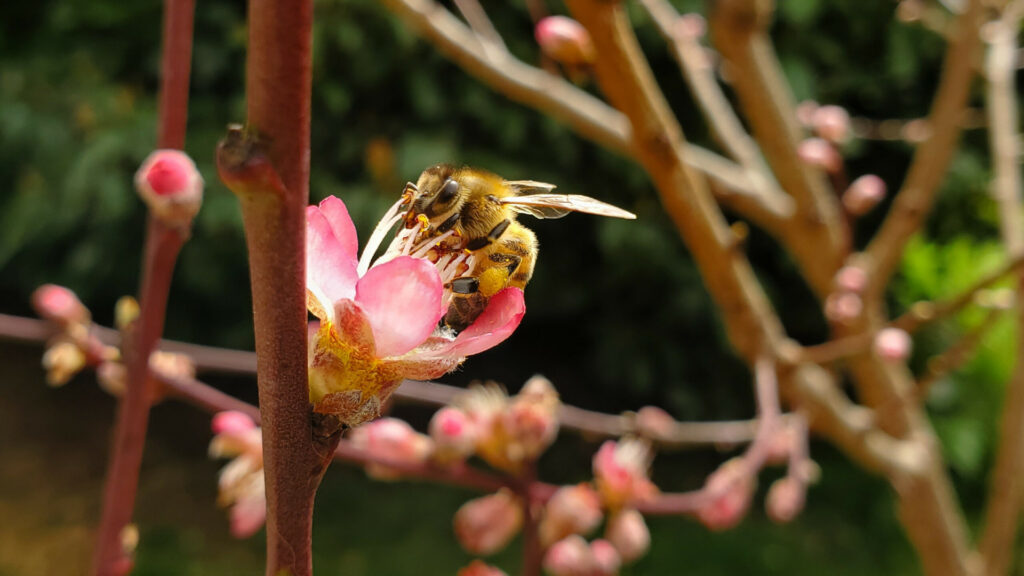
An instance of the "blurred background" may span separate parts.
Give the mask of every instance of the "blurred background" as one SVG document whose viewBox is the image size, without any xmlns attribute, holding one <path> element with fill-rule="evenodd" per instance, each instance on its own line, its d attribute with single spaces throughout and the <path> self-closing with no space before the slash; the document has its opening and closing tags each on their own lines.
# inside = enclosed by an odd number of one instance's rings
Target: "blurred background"
<svg viewBox="0 0 1024 576">
<path fill-rule="evenodd" d="M 534 372 L 549 376 L 567 403 L 614 413 L 657 404 L 682 421 L 750 418 L 750 375 L 733 355 L 693 262 L 661 208 L 651 184 L 638 166 L 578 138 L 558 122 L 511 102 L 460 71 L 372 0 L 316 0 L 311 200 L 337 194 L 348 204 L 363 239 L 405 183 L 433 162 L 477 165 L 509 178 L 549 181 L 565 192 L 589 194 L 638 213 L 637 223 L 574 215 L 562 220 L 526 222 L 540 238 L 541 255 L 526 297 L 529 312 L 517 333 L 498 349 L 472 359 L 443 381 L 458 385 L 493 378 L 514 392 Z M 62 283 L 76 291 L 101 324 L 111 325 L 115 299 L 136 292 L 145 213 L 132 188 L 131 175 L 155 143 L 161 4 L 158 0 L 35 1 L 0 4 L 0 284 L 0 313 L 30 315 L 29 293 L 42 282 Z M 39 364 L 41 346 L 0 344 L 0 576 L 85 573 L 98 512 L 114 403 L 85 373 L 60 390 L 46 388 Z M 844 149 L 849 176 L 876 173 L 897 188 L 912 151 L 905 122 L 926 115 L 946 43 L 918 22 L 900 21 L 893 0 L 783 0 L 779 4 L 772 37 L 796 97 L 847 107 L 865 138 L 853 138 Z M 827 444 L 814 443 L 811 454 L 823 467 L 822 481 L 810 490 L 807 510 L 791 526 L 773 526 L 758 509 L 737 529 L 714 535 L 689 518 L 652 518 L 653 551 L 623 574 L 918 574 L 920 568 L 897 522 L 887 485 L 851 465 Z M 246 257 L 237 200 L 217 181 L 212 152 L 227 123 L 244 120 L 245 4 L 238 0 L 201 0 L 197 6 L 187 149 L 208 181 L 205 203 L 177 266 L 166 327 L 167 338 L 251 350 L 253 338 Z M 229 538 L 225 513 L 215 507 L 217 463 L 205 457 L 209 418 L 191 407 L 168 403 L 154 410 L 136 514 L 141 534 L 136 575 L 256 574 L 262 571 L 263 535 L 241 542 Z M 314 550 L 319 575 L 450 575 L 470 561 L 451 535 L 451 515 L 471 493 L 431 484 L 370 482 L 359 470 L 334 465 L 320 492 Z M 984 129 L 967 129 L 926 234 L 912 242 L 890 298 L 894 313 L 913 302 L 956 293 L 1002 259 L 994 203 L 988 198 L 989 160 Z M 1002 390 L 1013 360 L 1013 333 L 1008 323 L 991 331 L 973 362 L 935 386 L 929 406 L 972 526 L 980 514 Z M 792 336 L 808 344 L 825 339 L 826 325 L 792 263 L 767 236 L 754 229 L 746 249 Z M 644 12 L 630 5 L 640 41 L 691 141 L 715 148 L 666 47 Z M 710 451 L 659 454 L 653 478 L 665 490 L 693 489 L 728 455 Z M 585 481 L 596 443 L 565 433 L 541 461 L 542 475 L 555 482 Z M 524 4 L 513 2 L 486 6 L 513 53 L 532 64 L 540 58 Z M 967 312 L 917 336 L 915 358 L 941 350 L 981 318 Z M 254 401 L 253 379 L 214 379 L 212 384 Z M 394 412 L 422 429 L 430 410 L 400 405 Z M 514 574 L 519 563 L 516 543 L 492 562 Z M 886 208 L 861 220 L 856 238 L 866 240 Z M 680 11 L 704 11 L 702 2 L 675 0 Z"/>
</svg>

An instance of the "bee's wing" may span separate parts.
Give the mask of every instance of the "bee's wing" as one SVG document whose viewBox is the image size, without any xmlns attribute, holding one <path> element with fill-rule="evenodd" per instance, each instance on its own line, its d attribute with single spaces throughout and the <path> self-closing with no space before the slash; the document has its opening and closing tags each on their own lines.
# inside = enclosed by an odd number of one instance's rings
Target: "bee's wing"
<svg viewBox="0 0 1024 576">
<path fill-rule="evenodd" d="M 527 195 L 541 193 L 549 193 L 557 187 L 553 184 L 529 180 L 518 180 L 516 181 L 506 181 L 505 183 L 512 191 L 514 195 Z"/>
<path fill-rule="evenodd" d="M 578 195 L 541 193 L 501 198 L 501 202 L 516 212 L 527 214 L 543 219 L 561 218 L 571 212 L 580 212 L 603 216 L 627 219 L 636 219 L 636 215 L 623 209 L 586 196 Z"/>
</svg>

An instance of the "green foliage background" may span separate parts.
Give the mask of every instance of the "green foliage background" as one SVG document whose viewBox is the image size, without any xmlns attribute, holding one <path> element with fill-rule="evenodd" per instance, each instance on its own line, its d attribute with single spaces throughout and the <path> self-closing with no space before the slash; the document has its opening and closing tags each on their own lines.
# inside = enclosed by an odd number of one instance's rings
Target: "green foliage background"
<svg viewBox="0 0 1024 576">
<path fill-rule="evenodd" d="M 682 419 L 741 418 L 751 414 L 749 375 L 732 354 L 694 263 L 661 210 L 649 180 L 636 165 L 578 138 L 565 127 L 490 90 L 448 62 L 372 0 L 318 0 L 316 6 L 312 193 L 315 200 L 333 194 L 345 200 L 364 235 L 407 181 L 431 162 L 446 161 L 476 165 L 509 177 L 551 181 L 567 192 L 586 193 L 629 208 L 641 216 L 635 223 L 576 216 L 554 222 L 531 223 L 543 245 L 538 270 L 527 294 L 528 315 L 514 339 L 448 378 L 453 384 L 491 377 L 515 389 L 534 372 L 546 374 L 570 403 L 614 412 L 656 403 Z M 154 143 L 161 4 L 157 0 L 66 2 L 39 0 L 0 5 L 0 183 L 0 312 L 28 314 L 27 297 L 38 284 L 52 281 L 75 288 L 100 322 L 109 324 L 115 299 L 136 290 L 144 213 L 131 188 L 131 175 Z M 167 325 L 169 338 L 248 349 L 252 339 L 247 268 L 237 203 L 218 181 L 212 163 L 214 146 L 228 123 L 244 119 L 245 5 L 240 1 L 203 0 L 198 3 L 187 151 L 196 159 L 207 181 L 207 199 L 177 268 Z M 791 527 L 772 527 L 758 514 L 737 531 L 713 536 L 686 519 L 656 519 L 654 551 L 631 574 L 675 574 L 682 565 L 700 574 L 755 573 L 829 574 L 915 573 L 917 569 L 882 484 L 854 469 L 825 445 L 813 446 L 825 469 L 824 482 L 811 493 L 808 513 Z M 945 44 L 930 31 L 894 21 L 891 0 L 782 0 L 773 32 L 780 58 L 797 97 L 844 105 L 856 116 L 911 119 L 927 113 Z M 318 552 L 325 574 L 450 574 L 466 560 L 446 531 L 448 516 L 466 495 L 450 489 L 373 484 L 343 471 L 324 490 Z M 918 299 L 951 295 L 1000 261 L 995 209 L 986 193 L 990 173 L 984 132 L 967 133 L 925 237 L 913 242 L 892 298 L 894 312 Z M 980 511 L 1003 383 L 1012 365 L 1013 328 L 1007 323 L 994 330 L 975 361 L 937 386 L 930 404 L 972 522 Z M 819 310 L 789 260 L 770 239 L 754 230 L 747 251 L 793 337 L 809 343 L 825 337 Z M 143 524 L 139 574 L 233 574 L 203 542 L 210 526 Z M 707 130 L 659 36 L 642 11 L 630 5 L 642 44 L 690 139 L 709 146 Z M 851 177 L 872 171 L 897 188 L 913 151 L 905 142 L 851 142 L 845 150 Z M 513 52 L 527 61 L 537 61 L 530 22 L 520 2 L 487 6 Z M 722 457 L 713 453 L 661 457 L 656 467 L 663 488 L 691 488 Z M 567 438 L 544 463 L 552 477 L 567 482 L 584 480 L 592 444 Z M 924 334 L 917 343 L 920 359 L 942 348 L 980 317 L 970 312 Z M 233 568 L 254 570 L 260 545 L 258 537 L 231 555 Z M 864 242 L 880 220 L 881 209 L 857 225 L 857 241 Z M 700 2 L 677 0 L 680 10 L 704 10 Z M 239 393 L 252 395 L 252 384 L 231 383 Z M 27 409 L 43 412 L 50 398 Z M 37 386 L 35 381 L 10 382 L 6 385 Z M 513 570 L 514 553 L 501 556 Z M 176 443 L 170 433 L 156 442 Z"/>
</svg>

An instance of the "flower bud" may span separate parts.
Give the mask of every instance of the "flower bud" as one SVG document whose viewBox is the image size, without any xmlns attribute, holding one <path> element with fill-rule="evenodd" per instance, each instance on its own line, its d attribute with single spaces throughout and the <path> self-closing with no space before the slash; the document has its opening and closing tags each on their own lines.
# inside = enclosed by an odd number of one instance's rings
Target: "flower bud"
<svg viewBox="0 0 1024 576">
<path fill-rule="evenodd" d="M 239 434 L 256 428 L 255 423 L 251 417 L 244 413 L 232 410 L 219 412 L 215 414 L 211 422 L 211 429 L 214 434 Z"/>
<path fill-rule="evenodd" d="M 475 560 L 469 565 L 459 570 L 456 576 L 508 576 L 505 572 L 493 566 L 489 565 L 478 559 Z"/>
<path fill-rule="evenodd" d="M 842 204 L 846 211 L 853 216 L 862 216 L 879 204 L 886 197 L 886 186 L 884 181 L 878 176 L 871 174 L 867 174 L 856 179 L 842 195 Z"/>
<path fill-rule="evenodd" d="M 816 166 L 829 173 L 837 173 L 840 169 L 842 165 L 842 158 L 832 144 L 825 140 L 820 138 L 809 138 L 800 143 L 797 150 L 798 155 L 802 161 L 810 165 Z"/>
<path fill-rule="evenodd" d="M 844 265 L 837 273 L 834 280 L 837 291 L 848 292 L 858 294 L 862 293 L 866 286 L 868 278 L 866 272 L 863 267 L 855 265 Z"/>
<path fill-rule="evenodd" d="M 478 436 L 475 424 L 462 410 L 452 407 L 444 407 L 432 416 L 429 426 L 429 433 L 434 442 L 435 450 L 434 458 L 442 462 L 462 460 L 473 453 Z"/>
<path fill-rule="evenodd" d="M 583 26 L 573 19 L 557 15 L 545 17 L 537 23 L 535 31 L 535 38 L 543 53 L 552 59 L 566 66 L 581 66 L 591 64 L 595 59 L 595 51 L 589 34 Z"/>
<path fill-rule="evenodd" d="M 107 361 L 100 364 L 96 369 L 96 375 L 99 386 L 106 392 L 115 397 L 122 397 L 126 389 L 126 369 L 123 363 L 112 361 Z"/>
<path fill-rule="evenodd" d="M 649 445 L 642 440 L 625 439 L 618 441 L 605 441 L 593 458 L 593 469 L 597 485 L 606 506 L 614 510 L 633 502 L 648 499 L 657 493 L 657 488 L 649 481 L 648 472 L 652 459 Z"/>
<path fill-rule="evenodd" d="M 203 193 L 203 180 L 191 158 L 183 152 L 171 149 L 155 150 L 143 163 L 135 176 L 135 182 L 138 192 L 155 216 L 172 226 L 188 225 L 200 209 Z"/>
<path fill-rule="evenodd" d="M 33 307 L 40 317 L 64 326 L 88 323 L 91 317 L 88 310 L 71 290 L 65 287 L 53 284 L 47 284 L 39 287 L 34 291 L 31 298 Z"/>
<path fill-rule="evenodd" d="M 454 530 L 457 539 L 464 549 L 473 554 L 489 555 L 503 549 L 522 527 L 523 521 L 523 513 L 520 501 L 514 494 L 507 490 L 502 490 L 494 494 L 468 501 L 457 511 L 454 520 Z"/>
<path fill-rule="evenodd" d="M 136 299 L 131 296 L 122 296 L 115 304 L 115 326 L 120 330 L 125 330 L 137 319 L 140 313 L 140 307 Z"/>
<path fill-rule="evenodd" d="M 815 114 L 820 105 L 815 100 L 805 100 L 796 105 L 795 114 L 799 123 L 806 127 L 813 126 Z"/>
<path fill-rule="evenodd" d="M 552 576 L 590 576 L 595 568 L 596 561 L 590 548 L 585 540 L 578 535 L 573 535 L 557 542 L 549 548 L 543 560 L 543 568 Z"/>
<path fill-rule="evenodd" d="M 262 431 L 247 414 L 235 411 L 224 411 L 216 414 L 211 421 L 211 428 L 215 435 L 209 446 L 208 452 L 211 457 L 217 458 L 243 456 L 250 458 L 254 466 L 262 467 Z"/>
<path fill-rule="evenodd" d="M 637 433 L 646 438 L 655 439 L 670 439 L 675 429 L 676 421 L 669 413 L 662 409 L 654 406 L 647 406 L 642 408 L 637 412 L 635 420 L 635 426 Z"/>
<path fill-rule="evenodd" d="M 697 39 L 701 38 L 706 35 L 707 27 L 707 23 L 705 18 L 701 15 L 697 13 L 688 13 L 682 15 L 677 18 L 675 26 L 678 33 L 690 38 Z"/>
<path fill-rule="evenodd" d="M 901 127 L 900 132 L 900 136 L 909 143 L 916 144 L 923 142 L 931 136 L 932 130 L 928 120 L 919 118 L 908 122 Z"/>
<path fill-rule="evenodd" d="M 754 479 L 750 474 L 742 458 L 735 458 L 726 462 L 710 475 L 706 482 L 704 490 L 709 494 L 709 499 L 697 512 L 698 519 L 712 531 L 726 530 L 735 526 L 741 521 L 749 508 L 756 484 Z"/>
<path fill-rule="evenodd" d="M 539 534 L 542 545 L 547 546 L 571 534 L 587 534 L 594 530 L 601 522 L 603 516 L 599 495 L 587 484 L 583 483 L 573 486 L 565 486 L 558 489 L 547 503 L 544 510 L 544 514 L 539 526 Z"/>
<path fill-rule="evenodd" d="M 910 355 L 912 347 L 912 341 L 908 333 L 904 330 L 898 328 L 888 327 L 879 331 L 875 338 L 874 346 L 877 354 L 886 361 L 895 362 L 906 360 Z"/>
<path fill-rule="evenodd" d="M 838 292 L 830 294 L 826 299 L 824 314 L 829 321 L 834 323 L 845 324 L 850 322 L 859 316 L 863 308 L 863 304 L 860 296 L 851 292 Z"/>
<path fill-rule="evenodd" d="M 350 441 L 354 447 L 384 459 L 400 463 L 418 464 L 424 462 L 429 456 L 432 450 L 432 443 L 429 437 L 417 432 L 407 423 L 395 418 L 382 418 L 354 429 L 350 434 Z M 383 480 L 400 478 L 400 473 L 381 464 L 370 463 L 365 466 L 368 476 Z"/>
<path fill-rule="evenodd" d="M 794 519 L 803 509 L 805 501 L 805 488 L 803 484 L 795 479 L 787 476 L 775 481 L 769 489 L 766 499 L 766 511 L 769 517 L 776 523 L 787 523 Z"/>
<path fill-rule="evenodd" d="M 86 366 L 87 358 L 79 346 L 69 341 L 61 340 L 50 346 L 45 352 L 42 359 L 42 364 L 46 372 L 46 382 L 53 387 L 59 387 L 65 384 Z"/>
<path fill-rule="evenodd" d="M 651 541 L 650 533 L 642 515 L 636 509 L 625 509 L 613 515 L 610 519 L 605 531 L 605 538 L 615 547 L 624 563 L 631 563 L 646 554 L 650 547 Z"/>
<path fill-rule="evenodd" d="M 850 118 L 848 113 L 843 107 L 832 105 L 820 106 L 815 110 L 813 118 L 813 124 L 815 132 L 823 139 L 834 144 L 841 144 L 847 139 L 850 129 Z"/>
<path fill-rule="evenodd" d="M 244 486 L 238 493 L 230 511 L 230 530 L 233 537 L 240 539 L 249 537 L 256 533 L 265 523 L 266 515 L 266 500 L 264 478 L 263 472 L 260 470 L 247 477 Z"/>
<path fill-rule="evenodd" d="M 590 542 L 590 551 L 594 561 L 595 570 L 591 573 L 595 576 L 613 576 L 617 575 L 622 564 L 622 559 L 616 549 L 609 541 L 602 539 L 598 539 Z"/>
</svg>

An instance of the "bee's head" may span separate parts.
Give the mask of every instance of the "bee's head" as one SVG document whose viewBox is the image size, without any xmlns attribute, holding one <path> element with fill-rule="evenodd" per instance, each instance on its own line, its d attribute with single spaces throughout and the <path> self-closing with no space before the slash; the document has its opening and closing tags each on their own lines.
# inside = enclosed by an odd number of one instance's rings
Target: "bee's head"
<svg viewBox="0 0 1024 576">
<path fill-rule="evenodd" d="M 453 178 L 457 169 L 448 164 L 438 164 L 428 168 L 422 172 L 416 184 L 416 191 L 407 218 L 407 224 L 415 221 L 416 216 L 421 214 L 433 221 L 458 209 L 461 201 L 460 191 L 460 184 Z"/>
</svg>

